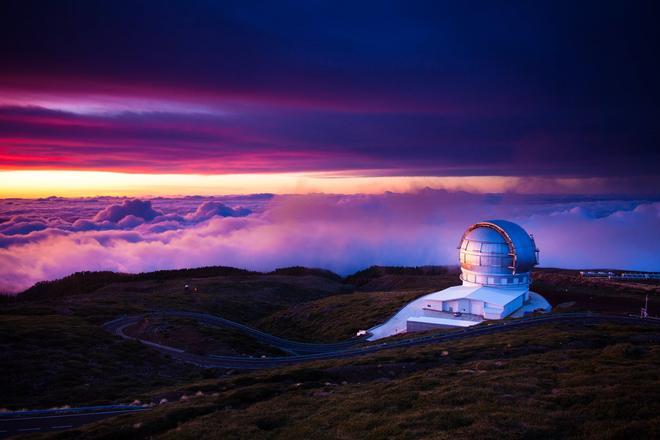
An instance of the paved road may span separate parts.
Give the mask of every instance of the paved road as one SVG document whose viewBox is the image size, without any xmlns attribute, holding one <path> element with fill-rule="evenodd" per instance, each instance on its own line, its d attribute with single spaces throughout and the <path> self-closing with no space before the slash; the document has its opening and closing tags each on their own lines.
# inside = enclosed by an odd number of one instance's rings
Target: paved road
<svg viewBox="0 0 660 440">
<path fill-rule="evenodd" d="M 62 411 L 42 411 L 19 413 L 7 413 L 0 415 L 0 438 L 4 438 L 16 435 L 38 433 L 70 429 L 106 418 L 128 413 L 132 413 L 146 410 L 149 408 L 135 408 L 125 409 L 108 407 L 108 409 L 101 411 L 97 411 L 66 414 L 61 414 Z"/>
<path fill-rule="evenodd" d="M 127 339 L 134 339 L 153 347 L 180 360 L 205 367 L 243 369 L 256 369 L 269 368 L 315 360 L 349 358 L 383 350 L 449 341 L 482 335 L 508 331 L 513 329 L 555 322 L 589 322 L 594 323 L 606 321 L 660 326 L 660 321 L 623 316 L 585 313 L 557 314 L 503 321 L 494 321 L 487 324 L 446 333 L 417 336 L 388 342 L 366 344 L 365 339 L 356 339 L 330 344 L 312 344 L 286 340 L 220 317 L 201 313 L 182 311 L 160 311 L 145 315 L 121 317 L 107 323 L 103 327 L 110 332 Z M 188 353 L 182 350 L 131 337 L 124 333 L 125 328 L 140 321 L 143 317 L 156 315 L 166 316 L 188 317 L 213 325 L 238 329 L 265 343 L 270 344 L 295 354 L 288 356 L 265 358 L 254 358 L 243 356 L 204 356 Z M 120 405 L 103 407 L 70 409 L 71 413 L 63 414 L 59 411 L 30 411 L 12 414 L 0 414 L 0 438 L 16 435 L 69 429 L 105 418 L 148 409 L 142 407 L 132 408 Z"/>
<path fill-rule="evenodd" d="M 212 368 L 249 369 L 269 368 L 316 360 L 349 358 L 388 349 L 400 348 L 447 341 L 506 331 L 513 329 L 555 322 L 598 322 L 607 321 L 653 325 L 660 326 L 660 322 L 653 320 L 643 320 L 635 317 L 589 313 L 555 314 L 510 320 L 494 321 L 487 324 L 446 333 L 418 336 L 387 342 L 366 344 L 365 339 L 356 339 L 330 344 L 311 344 L 283 339 L 217 316 L 202 313 L 181 311 L 160 311 L 144 315 L 120 317 L 103 325 L 105 329 L 123 338 L 137 340 L 170 355 L 174 358 L 200 366 Z M 189 353 L 179 349 L 128 336 L 124 332 L 125 328 L 141 320 L 147 316 L 173 316 L 194 318 L 209 324 L 239 329 L 261 341 L 294 354 L 290 356 L 259 358 L 243 356 L 206 356 Z"/>
<path fill-rule="evenodd" d="M 122 330 L 134 323 L 146 317 L 153 316 L 164 316 L 190 318 L 206 324 L 221 327 L 235 329 L 247 334 L 264 343 L 280 349 L 288 353 L 297 355 L 334 352 L 343 350 L 364 342 L 366 338 L 357 338 L 335 343 L 308 343 L 290 340 L 278 337 L 261 331 L 243 324 L 210 314 L 186 311 L 168 310 L 163 310 L 144 315 L 129 317 L 122 317 L 104 324 L 104 328 L 111 332 L 125 337 Z"/>
</svg>

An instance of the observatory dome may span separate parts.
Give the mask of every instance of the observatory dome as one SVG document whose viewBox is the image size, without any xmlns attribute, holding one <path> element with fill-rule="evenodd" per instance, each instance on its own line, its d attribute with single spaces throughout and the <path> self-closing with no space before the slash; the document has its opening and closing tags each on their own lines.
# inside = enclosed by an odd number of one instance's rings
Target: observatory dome
<svg viewBox="0 0 660 440">
<path fill-rule="evenodd" d="M 538 252 L 533 237 L 517 224 L 503 220 L 491 220 L 477 223 L 469 227 L 464 233 L 459 246 L 459 259 L 462 273 L 461 277 L 464 282 L 476 283 L 485 285 L 512 286 L 529 283 L 530 279 L 529 272 L 538 262 Z"/>
</svg>

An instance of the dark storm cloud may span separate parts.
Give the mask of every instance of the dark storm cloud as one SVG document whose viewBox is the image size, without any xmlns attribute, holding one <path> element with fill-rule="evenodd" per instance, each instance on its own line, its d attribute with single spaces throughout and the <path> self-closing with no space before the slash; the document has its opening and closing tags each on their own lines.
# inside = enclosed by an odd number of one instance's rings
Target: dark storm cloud
<svg viewBox="0 0 660 440">
<path fill-rule="evenodd" d="M 0 4 L 0 52 L 3 64 L 0 84 L 0 167 L 64 168 L 214 172 L 389 169 L 418 174 L 465 174 L 623 176 L 657 173 L 659 136 L 658 129 L 658 5 L 654 2 L 522 2 L 505 4 L 489 2 L 233 2 L 79 1 L 57 2 L 7 1 Z"/>
</svg>

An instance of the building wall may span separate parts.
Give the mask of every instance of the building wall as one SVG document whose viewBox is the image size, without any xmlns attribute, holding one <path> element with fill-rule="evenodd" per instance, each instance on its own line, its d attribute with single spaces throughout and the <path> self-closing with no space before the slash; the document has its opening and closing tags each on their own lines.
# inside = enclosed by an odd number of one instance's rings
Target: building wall
<svg viewBox="0 0 660 440">
<path fill-rule="evenodd" d="M 523 306 L 525 296 L 526 295 L 522 294 L 515 299 L 504 306 L 504 309 L 502 317 L 506 317 L 512 313 L 516 310 Z"/>
<path fill-rule="evenodd" d="M 485 319 L 502 319 L 504 310 L 503 308 L 499 307 L 486 303 L 484 306 L 484 315 L 483 315 Z"/>
<path fill-rule="evenodd" d="M 504 306 L 485 302 L 480 300 L 471 300 L 466 298 L 444 301 L 432 300 L 428 300 L 424 307 L 436 310 L 440 310 L 451 313 L 455 312 L 468 313 L 481 316 L 487 319 L 501 319 L 509 315 L 522 306 L 528 297 L 528 292 L 525 292 Z"/>
<path fill-rule="evenodd" d="M 448 301 L 444 301 L 443 303 L 442 310 L 448 312 L 454 312 L 458 311 L 459 307 L 458 302 L 457 300 L 452 300 Z"/>
<path fill-rule="evenodd" d="M 471 300 L 471 313 L 476 315 L 480 315 L 483 316 L 484 310 L 484 302 L 479 300 Z"/>
<path fill-rule="evenodd" d="M 443 301 L 439 300 L 425 300 L 427 301 L 423 304 L 423 308 L 428 309 L 440 311 L 444 310 L 443 309 Z"/>
<path fill-rule="evenodd" d="M 443 301 L 442 310 L 446 312 L 452 312 L 471 313 L 471 301 L 468 299 L 456 299 L 458 300 Z"/>
<path fill-rule="evenodd" d="M 465 268 L 462 268 L 461 279 L 465 282 L 487 285 L 498 287 L 516 287 L 522 284 L 529 284 L 531 277 L 529 273 L 507 274 L 487 274 L 477 273 L 470 271 Z"/>
<path fill-rule="evenodd" d="M 454 326 L 444 325 L 431 323 L 427 323 L 411 321 L 407 321 L 406 328 L 406 332 L 415 332 L 424 331 L 441 328 L 457 328 Z"/>
</svg>

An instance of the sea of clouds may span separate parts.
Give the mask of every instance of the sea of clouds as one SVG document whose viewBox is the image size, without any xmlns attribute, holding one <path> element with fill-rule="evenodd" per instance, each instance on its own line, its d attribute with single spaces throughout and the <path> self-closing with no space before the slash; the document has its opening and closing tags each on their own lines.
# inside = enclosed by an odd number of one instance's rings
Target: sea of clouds
<svg viewBox="0 0 660 440">
<path fill-rule="evenodd" d="M 483 219 L 502 218 L 517 222 L 534 235 L 541 252 L 541 265 L 568 268 L 617 268 L 635 270 L 660 270 L 657 250 L 660 244 L 660 200 L 612 197 L 540 196 L 507 194 L 489 195 L 426 189 L 413 193 L 387 193 L 379 195 L 326 195 L 322 194 L 274 196 L 266 194 L 244 196 L 131 199 L 108 197 L 88 198 L 0 199 L 0 292 L 18 292 L 41 280 L 55 279 L 80 270 L 105 270 L 135 272 L 214 265 L 232 266 L 263 271 L 294 265 L 326 268 L 344 275 L 372 265 L 440 265 L 457 263 L 457 244 L 464 229 L 472 223 Z"/>
</svg>

